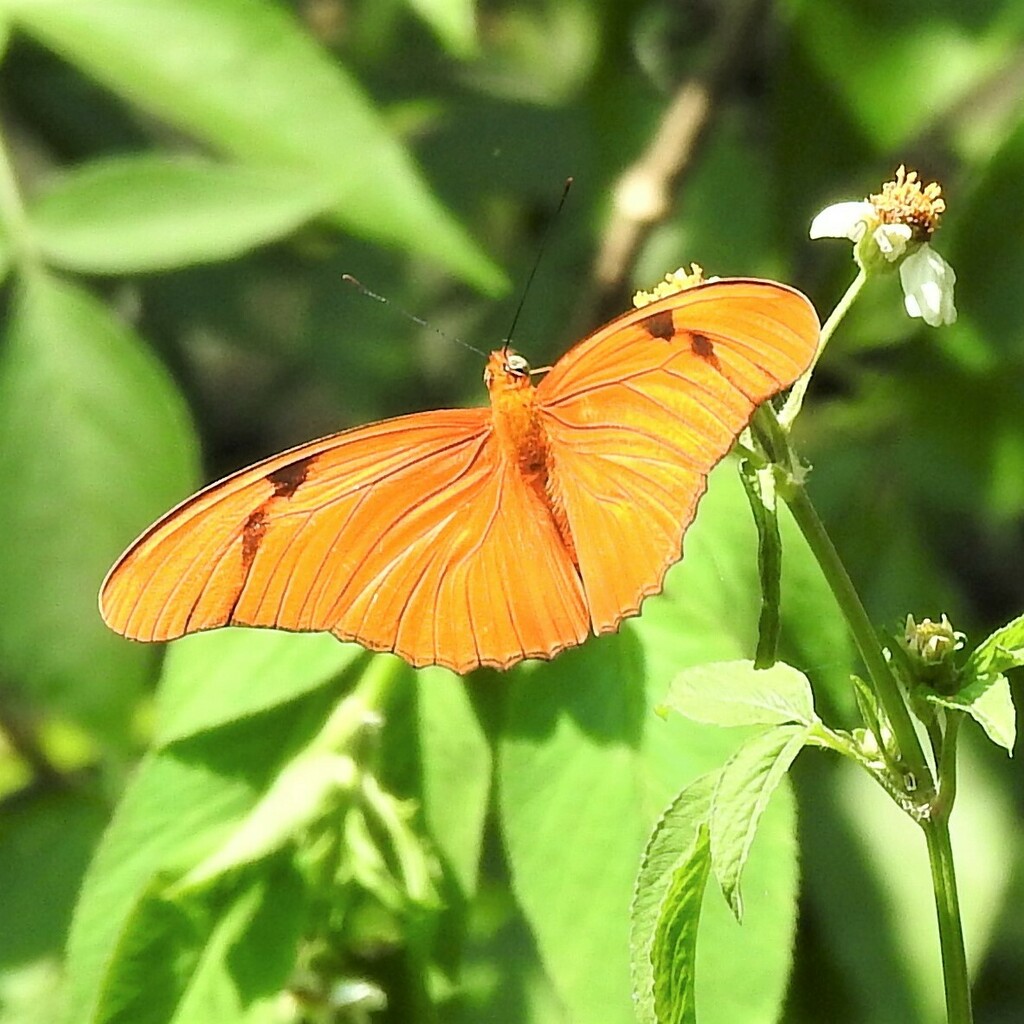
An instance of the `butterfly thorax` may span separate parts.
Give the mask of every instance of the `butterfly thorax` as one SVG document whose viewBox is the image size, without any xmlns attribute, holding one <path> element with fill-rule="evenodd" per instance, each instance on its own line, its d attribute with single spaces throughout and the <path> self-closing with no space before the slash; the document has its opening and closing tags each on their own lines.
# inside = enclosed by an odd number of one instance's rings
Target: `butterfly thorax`
<svg viewBox="0 0 1024 1024">
<path fill-rule="evenodd" d="M 534 492 L 553 518 L 562 540 L 575 562 L 575 549 L 562 502 L 553 486 L 551 449 L 537 402 L 537 393 L 531 379 L 531 370 L 526 360 L 512 349 L 504 348 L 491 353 L 484 376 L 491 400 L 493 430 L 503 453 L 518 469 L 528 487 Z"/>
<path fill-rule="evenodd" d="M 528 480 L 546 476 L 548 444 L 536 407 L 536 391 L 531 379 L 529 365 L 523 357 L 508 348 L 492 352 L 484 377 L 490 395 L 494 431 L 504 454 L 516 465 Z"/>
</svg>

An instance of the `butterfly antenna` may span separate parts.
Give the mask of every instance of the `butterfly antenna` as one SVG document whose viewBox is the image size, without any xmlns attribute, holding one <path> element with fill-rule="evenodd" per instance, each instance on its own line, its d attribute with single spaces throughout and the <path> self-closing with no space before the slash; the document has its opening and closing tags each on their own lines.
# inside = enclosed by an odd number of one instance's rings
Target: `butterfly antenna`
<svg viewBox="0 0 1024 1024">
<path fill-rule="evenodd" d="M 548 222 L 541 239 L 533 265 L 527 279 L 509 329 L 506 341 L 506 346 L 510 344 L 521 314 L 528 294 L 551 236 L 552 229 L 565 203 L 569 191 L 573 184 L 573 177 L 568 177 L 565 182 L 562 194 L 554 215 Z"/>
<path fill-rule="evenodd" d="M 365 287 L 360 281 L 350 274 L 346 273 L 342 275 L 342 280 L 356 288 L 365 296 L 375 300 L 396 310 L 410 321 L 433 332 L 439 336 L 462 346 L 485 358 L 487 354 L 461 339 L 446 333 L 439 328 L 422 318 L 411 313 L 385 297 Z"/>
</svg>

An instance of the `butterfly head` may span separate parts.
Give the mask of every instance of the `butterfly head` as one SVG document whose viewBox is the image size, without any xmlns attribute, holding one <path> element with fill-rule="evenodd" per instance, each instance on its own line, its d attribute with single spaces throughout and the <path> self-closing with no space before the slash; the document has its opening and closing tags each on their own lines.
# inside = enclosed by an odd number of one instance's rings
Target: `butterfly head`
<svg viewBox="0 0 1024 1024">
<path fill-rule="evenodd" d="M 484 374 L 484 382 L 491 393 L 498 391 L 515 391 L 531 387 L 531 377 L 532 371 L 527 360 L 521 354 L 506 346 L 491 353 Z"/>
</svg>

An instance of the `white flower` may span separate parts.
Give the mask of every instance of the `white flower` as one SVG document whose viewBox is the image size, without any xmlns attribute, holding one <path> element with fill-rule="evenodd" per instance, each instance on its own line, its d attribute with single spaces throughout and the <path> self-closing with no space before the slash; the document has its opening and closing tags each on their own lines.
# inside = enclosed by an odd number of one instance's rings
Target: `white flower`
<svg viewBox="0 0 1024 1024">
<path fill-rule="evenodd" d="M 836 203 L 827 207 L 815 216 L 810 227 L 810 239 L 816 239 L 824 237 L 846 238 L 855 243 L 863 237 L 869 223 L 878 220 L 873 206 L 869 201 L 851 202 Z"/>
<path fill-rule="evenodd" d="M 912 237 L 912 230 L 908 224 L 883 224 L 878 225 L 872 233 L 872 238 L 882 256 L 888 263 L 895 263 L 903 256 Z"/>
<path fill-rule="evenodd" d="M 904 253 L 913 235 L 911 227 L 905 224 L 880 223 L 875 207 L 868 201 L 837 203 L 825 208 L 813 220 L 809 232 L 812 239 L 826 237 L 847 238 L 856 245 L 870 232 L 872 240 L 880 253 L 888 263 L 896 262 Z"/>
<path fill-rule="evenodd" d="M 883 185 L 882 192 L 863 201 L 837 203 L 825 208 L 813 220 L 810 227 L 810 238 L 835 237 L 853 241 L 855 260 L 868 274 L 888 271 L 898 266 L 908 315 L 922 318 L 931 326 L 955 323 L 957 317 L 954 300 L 955 273 L 948 263 L 930 247 L 929 241 L 945 208 L 940 186 L 934 182 L 922 187 L 916 173 L 900 166 L 894 180 Z"/>
<path fill-rule="evenodd" d="M 956 323 L 957 313 L 954 304 L 954 287 L 956 276 L 952 267 L 927 243 L 923 243 L 917 250 L 909 255 L 900 265 L 899 271 L 904 294 L 905 306 L 910 317 L 921 317 L 931 327 Z"/>
</svg>

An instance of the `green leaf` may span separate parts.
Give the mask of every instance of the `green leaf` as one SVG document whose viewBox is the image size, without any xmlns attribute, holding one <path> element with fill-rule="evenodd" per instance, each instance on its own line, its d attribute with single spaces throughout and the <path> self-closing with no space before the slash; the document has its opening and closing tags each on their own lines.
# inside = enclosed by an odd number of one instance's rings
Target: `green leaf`
<svg viewBox="0 0 1024 1024">
<path fill-rule="evenodd" d="M 297 635 L 274 630 L 222 629 L 180 639 L 170 645 L 164 665 L 157 709 L 157 744 L 164 745 L 277 706 L 327 684 L 366 661 L 364 650 L 355 644 L 343 644 L 329 634 Z"/>
<path fill-rule="evenodd" d="M 676 714 L 663 721 L 652 712 L 665 698 L 666 683 L 685 665 L 713 659 L 738 658 L 753 646 L 758 615 L 754 532 L 733 464 L 716 472 L 695 523 L 687 533 L 685 560 L 672 572 L 664 596 L 647 601 L 642 617 L 613 636 L 595 639 L 549 664 L 526 668 L 512 677 L 499 764 L 500 820 L 516 896 L 534 934 L 542 961 L 570 1017 L 612 1024 L 633 1020 L 630 975 L 622 950 L 628 947 L 630 922 L 621 894 L 632 887 L 645 842 L 659 814 L 686 781 L 722 764 L 739 740 L 731 731 L 703 729 Z M 766 851 L 758 884 L 748 881 L 749 898 L 745 926 L 739 930 L 722 900 L 715 898 L 704 909 L 704 925 L 713 937 L 702 950 L 704 981 L 714 996 L 704 1008 L 705 1022 L 770 1021 L 778 1014 L 785 989 L 795 917 L 795 858 L 790 819 L 784 805 L 766 833 L 767 818 L 757 837 Z M 754 890 L 762 908 L 753 911 Z"/>
<path fill-rule="evenodd" d="M 206 885 L 217 878 L 276 853 L 299 836 L 300 832 L 337 810 L 344 794 L 352 789 L 357 777 L 357 767 L 351 757 L 322 750 L 310 750 L 304 752 L 284 767 L 265 793 L 220 845 L 185 875 L 173 888 L 174 894 Z"/>
<path fill-rule="evenodd" d="M 410 6 L 430 27 L 441 42 L 452 55 L 463 59 L 476 55 L 478 51 L 475 20 L 475 0 L 407 0 Z"/>
<path fill-rule="evenodd" d="M 1024 666 L 1024 614 L 994 632 L 973 651 L 962 672 L 963 684 L 955 695 L 945 695 L 934 692 L 926 692 L 925 697 L 931 703 L 955 710 L 964 711 L 974 718 L 994 743 L 1001 746 L 1012 755 L 1016 734 L 1015 710 L 1008 680 L 1004 673 L 1009 669 Z"/>
<path fill-rule="evenodd" d="M 98 160 L 65 173 L 47 192 L 33 202 L 27 211 L 35 242 L 45 260 L 60 267 L 91 274 L 128 274 L 161 270 L 229 258 L 287 235 L 333 204 L 333 191 L 313 174 L 237 164 L 223 164 L 151 154 Z"/>
<path fill-rule="evenodd" d="M 191 918 L 178 906 L 160 899 L 161 880 L 155 879 L 142 894 L 125 923 L 124 929 L 110 953 L 108 969 L 103 978 L 97 1007 L 89 1016 L 75 1018 L 93 1023 L 137 1020 L 161 1024 L 172 1018 L 173 1009 L 200 962 L 200 923 Z"/>
<path fill-rule="evenodd" d="M 756 669 L 749 660 L 698 665 L 679 674 L 673 682 L 665 703 L 666 707 L 698 722 L 720 726 L 777 725 L 796 722 L 806 725 L 819 721 L 813 706 L 813 695 L 807 676 L 781 661 L 767 669 Z"/>
<path fill-rule="evenodd" d="M 679 875 L 703 864 L 703 878 L 690 879 L 697 901 L 688 908 L 692 915 L 694 951 L 701 904 L 711 864 L 707 825 L 717 773 L 710 773 L 695 780 L 681 792 L 658 822 L 648 842 L 637 879 L 631 910 L 630 953 L 634 1001 L 639 1024 L 658 1024 L 655 995 L 656 983 L 663 990 L 667 972 L 677 988 L 687 979 L 692 984 L 694 977 L 694 960 L 666 966 L 663 941 L 656 966 L 652 953 L 665 914 L 678 914 L 686 895 L 676 884 Z M 685 994 L 692 1001 L 691 991 Z"/>
<path fill-rule="evenodd" d="M 431 194 L 409 156 L 388 131 L 363 92 L 279 4 L 248 0 L 123 0 L 0 0 L 0 13 L 7 12 L 21 28 L 132 103 L 242 161 L 309 173 L 334 196 L 334 216 L 340 225 L 363 237 L 399 246 L 448 267 L 486 291 L 495 292 L 504 286 L 504 276 L 481 252 Z"/>
<path fill-rule="evenodd" d="M 926 700 L 933 704 L 969 714 L 983 729 L 991 741 L 1002 747 L 1012 755 L 1016 735 L 1015 712 L 1008 680 L 1004 675 L 996 674 L 977 679 L 959 690 L 956 694 L 949 696 L 922 689 Z"/>
<path fill-rule="evenodd" d="M 6 498 L 0 505 L 0 535 L 9 539 L 0 549 L 0 663 L 6 678 L 112 739 L 120 738 L 140 688 L 150 673 L 154 649 L 128 643 L 105 628 L 96 609 L 96 597 L 105 572 L 117 554 L 144 523 L 188 492 L 197 476 L 195 444 L 184 406 L 169 378 L 138 337 L 89 294 L 64 280 L 38 273 L 24 280 L 16 293 L 0 362 L 0 474 L 6 482 Z"/>
<path fill-rule="evenodd" d="M 443 668 L 429 667 L 417 671 L 405 666 L 387 707 L 387 722 L 379 737 L 379 750 L 374 761 L 379 765 L 381 785 L 388 791 L 418 807 L 422 825 L 447 869 L 443 891 L 453 912 L 462 915 L 476 890 L 484 832 L 491 795 L 492 761 L 490 744 L 476 712 L 466 680 Z"/>
<path fill-rule="evenodd" d="M 994 632 L 977 646 L 965 667 L 965 674 L 970 677 L 981 678 L 989 673 L 1001 673 L 1010 668 L 1024 666 L 1024 614 Z"/>
<path fill-rule="evenodd" d="M 294 966 L 298 944 L 305 917 L 305 893 L 300 877 L 288 864 L 281 863 L 243 885 L 226 899 L 221 894 L 210 906 L 199 902 L 175 903 L 163 897 L 158 880 L 145 891 L 127 921 L 111 957 L 96 1011 L 91 1019 L 100 1024 L 161 1024 L 172 1019 L 176 1024 L 202 1024 L 211 1020 L 232 1021 L 250 1020 L 278 996 Z"/>
<path fill-rule="evenodd" d="M 625 894 L 630 890 L 653 808 L 666 802 L 668 793 L 655 783 L 651 754 L 638 746 L 644 723 L 643 679 L 638 672 L 640 656 L 630 636 L 604 639 L 563 655 L 553 665 L 522 673 L 513 681 L 501 754 L 499 796 L 503 833 L 512 872 L 513 889 L 536 936 L 541 957 L 572 1020 L 600 1019 L 607 1024 L 630 1020 L 628 965 L 624 956 L 629 928 Z M 659 723 L 661 734 L 669 733 L 672 723 Z"/>
<path fill-rule="evenodd" d="M 3 1008 L 3 1020 L 12 1024 L 48 1024 L 69 1019 L 65 998 L 61 965 L 58 955 L 50 955 L 6 966 L 0 972 L 0 1004 Z"/>
<path fill-rule="evenodd" d="M 711 864 L 707 828 L 701 828 L 694 848 L 675 871 L 663 904 L 651 951 L 654 980 L 654 1003 L 656 1017 L 660 1024 L 696 1024 L 695 985 L 696 945 L 701 906 Z"/>
<path fill-rule="evenodd" d="M 700 905 L 711 860 L 708 835 L 713 795 L 721 774 L 714 771 L 693 781 L 671 804 L 658 823 L 646 847 L 632 906 L 631 955 L 634 1001 L 639 1024 L 656 1024 L 665 1019 L 692 1019 L 695 983 L 704 996 L 701 1020 L 759 1022 L 777 1021 L 785 988 L 785 970 L 791 953 L 772 938 L 772 919 L 785 907 L 785 914 L 795 918 L 795 873 L 781 868 L 795 852 L 795 841 L 784 822 L 793 820 L 790 788 L 783 787 L 768 809 L 748 869 L 753 894 L 744 925 L 740 927 L 717 895 L 708 892 Z M 700 941 L 699 971 L 695 980 L 693 955 L 698 937 Z"/>
<path fill-rule="evenodd" d="M 405 672 L 397 658 L 381 658 L 370 661 L 357 685 L 327 715 L 319 730 L 291 761 L 286 762 L 251 809 L 215 849 L 187 873 L 178 884 L 182 890 L 206 885 L 213 879 L 271 855 L 326 818 L 336 818 L 358 787 L 364 800 L 370 800 L 371 779 L 362 779 L 355 759 L 368 731 L 376 732 L 379 725 L 379 708 L 368 703 L 396 670 Z M 391 798 L 383 794 L 380 803 L 385 818 L 392 812 Z M 216 735 L 205 734 L 199 738 L 199 744 L 216 743 Z M 340 679 L 335 686 L 346 685 Z"/>
<path fill-rule="evenodd" d="M 363 779 L 360 806 L 346 818 L 345 837 L 348 856 L 355 878 L 385 906 L 406 907 L 410 901 L 422 908 L 436 909 L 440 904 L 435 880 L 439 874 L 437 862 L 429 846 L 425 846 L 412 824 L 412 809 L 381 788 L 371 775 Z"/>
<path fill-rule="evenodd" d="M 470 700 L 465 681 L 442 669 L 425 669 L 416 673 L 417 699 L 417 725 L 420 755 L 420 797 L 428 830 L 455 876 L 464 896 L 469 897 L 475 891 L 483 834 L 491 788 L 492 769 L 490 747 Z"/>
<path fill-rule="evenodd" d="M 318 733 L 338 694 L 327 688 L 257 715 L 223 726 L 214 733 L 188 739 L 147 756 L 133 775 L 86 876 L 69 935 L 67 968 L 70 1004 L 78 1010 L 77 1020 L 96 1019 L 97 1008 L 111 971 L 120 970 L 110 957 L 121 936 L 129 933 L 140 903 L 156 875 L 175 879 L 220 846 L 247 815 L 284 765 Z"/>
<path fill-rule="evenodd" d="M 266 870 L 234 894 L 226 910 L 218 899 L 213 925 L 202 947 L 202 956 L 195 972 L 191 975 L 175 1014 L 174 1024 L 205 1024 L 211 1020 L 211 1008 L 216 1006 L 218 1019 L 268 1023 L 279 1019 L 281 993 L 294 971 L 299 944 L 307 923 L 307 893 L 301 877 L 285 859 L 268 865 Z M 146 998 L 145 981 L 136 987 L 138 1003 Z M 133 1024 L 142 1020 L 137 1010 L 125 1018 Z"/>
<path fill-rule="evenodd" d="M 739 922 L 742 918 L 743 910 L 740 882 L 761 818 L 771 799 L 808 737 L 808 727 L 793 725 L 782 725 L 771 729 L 746 742 L 730 759 L 722 769 L 713 796 L 710 819 L 711 855 L 715 873 L 727 902 Z"/>
<path fill-rule="evenodd" d="M 122 800 L 85 880 L 69 938 L 67 967 L 71 1004 L 77 1008 L 79 1021 L 97 1020 L 98 1004 L 113 997 L 103 990 L 109 986 L 108 975 L 118 967 L 111 963 L 113 949 L 130 930 L 156 872 L 183 868 L 208 850 L 253 799 L 252 782 L 239 775 L 232 781 L 210 772 L 204 764 L 189 765 L 163 754 L 144 760 Z"/>
</svg>

